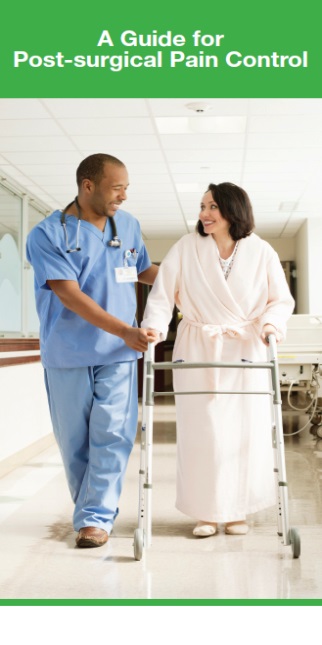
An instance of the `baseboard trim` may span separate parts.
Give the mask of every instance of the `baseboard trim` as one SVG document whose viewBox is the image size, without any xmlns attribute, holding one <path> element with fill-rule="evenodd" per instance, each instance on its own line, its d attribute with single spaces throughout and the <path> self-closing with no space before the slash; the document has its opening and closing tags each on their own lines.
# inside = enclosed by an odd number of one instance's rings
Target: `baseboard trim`
<svg viewBox="0 0 322 645">
<path fill-rule="evenodd" d="M 53 433 L 51 433 L 31 444 L 30 445 L 7 458 L 6 458 L 0 462 L 0 478 L 6 475 L 15 469 L 36 456 L 43 451 L 55 444 L 55 439 Z"/>
</svg>

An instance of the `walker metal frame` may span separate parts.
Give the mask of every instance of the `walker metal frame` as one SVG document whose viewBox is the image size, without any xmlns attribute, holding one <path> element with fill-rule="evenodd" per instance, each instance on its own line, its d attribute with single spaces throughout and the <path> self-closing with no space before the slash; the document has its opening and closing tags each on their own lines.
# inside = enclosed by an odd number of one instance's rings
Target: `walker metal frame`
<svg viewBox="0 0 322 645">
<path fill-rule="evenodd" d="M 269 344 L 268 349 L 268 362 L 237 362 L 193 363 L 180 361 L 176 362 L 154 362 L 154 345 L 150 344 L 144 356 L 141 439 L 140 450 L 138 526 L 134 533 L 134 560 L 141 560 L 144 550 L 150 547 L 152 542 L 152 462 L 154 396 L 168 396 L 208 394 L 261 394 L 270 395 L 272 402 L 271 408 L 272 414 L 272 444 L 274 456 L 274 469 L 277 505 L 277 534 L 281 539 L 282 546 L 291 546 L 293 558 L 299 558 L 301 549 L 299 534 L 297 528 L 289 528 L 288 496 L 285 458 L 282 413 L 282 404 L 279 375 L 277 349 L 275 336 L 271 333 L 267 338 Z M 271 375 L 272 391 L 230 391 L 154 392 L 154 370 L 183 369 L 193 369 L 196 368 L 211 368 L 268 369 Z"/>
</svg>

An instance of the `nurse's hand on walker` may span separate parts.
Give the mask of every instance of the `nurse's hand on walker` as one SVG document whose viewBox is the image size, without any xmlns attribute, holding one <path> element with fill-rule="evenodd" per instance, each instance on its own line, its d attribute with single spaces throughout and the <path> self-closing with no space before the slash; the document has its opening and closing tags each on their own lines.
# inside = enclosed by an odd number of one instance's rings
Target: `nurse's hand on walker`
<svg viewBox="0 0 322 645">
<path fill-rule="evenodd" d="M 143 352 L 147 350 L 149 342 L 150 343 L 156 342 L 159 337 L 159 333 L 154 330 L 150 329 L 145 329 L 128 327 L 122 336 L 122 337 L 127 346 L 137 351 Z"/>
<path fill-rule="evenodd" d="M 274 335 L 276 339 L 276 343 L 279 343 L 281 339 L 280 333 L 278 331 L 274 326 L 270 324 L 266 324 L 265 326 L 264 324 L 260 337 L 263 342 L 267 347 L 269 344 L 267 338 L 269 334 L 274 334 Z"/>
</svg>

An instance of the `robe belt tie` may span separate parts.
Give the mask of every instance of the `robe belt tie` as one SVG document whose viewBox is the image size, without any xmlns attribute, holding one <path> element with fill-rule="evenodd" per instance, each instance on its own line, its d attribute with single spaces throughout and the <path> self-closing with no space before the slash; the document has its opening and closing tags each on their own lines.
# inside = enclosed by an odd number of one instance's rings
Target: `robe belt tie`
<svg viewBox="0 0 322 645">
<path fill-rule="evenodd" d="M 193 321 L 184 316 L 181 324 L 185 323 L 189 325 L 201 328 L 208 336 L 217 341 L 214 345 L 214 349 L 213 362 L 219 362 L 222 360 L 222 356 L 224 337 L 225 334 L 232 338 L 241 338 L 245 339 L 250 337 L 250 333 L 244 328 L 257 322 L 258 322 L 258 318 L 234 324 L 225 324 L 219 325 L 201 322 Z M 218 391 L 220 383 L 220 368 L 216 368 L 212 369 L 207 369 L 207 377 L 209 384 L 209 388 Z M 214 398 L 218 398 L 215 393 Z"/>
<path fill-rule="evenodd" d="M 225 334 L 233 338 L 233 337 L 248 338 L 250 333 L 246 330 L 244 328 L 255 323 L 258 319 L 248 321 L 244 321 L 239 323 L 233 324 L 222 324 L 222 325 L 207 323 L 200 322 L 191 320 L 184 316 L 183 321 L 192 326 L 199 327 L 212 338 L 219 336 L 221 337 Z"/>
</svg>

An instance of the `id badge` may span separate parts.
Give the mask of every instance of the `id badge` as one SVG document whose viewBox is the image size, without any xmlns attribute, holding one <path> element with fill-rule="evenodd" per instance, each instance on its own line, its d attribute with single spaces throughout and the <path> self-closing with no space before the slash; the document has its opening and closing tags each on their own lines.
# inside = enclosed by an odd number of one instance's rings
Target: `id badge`
<svg viewBox="0 0 322 645">
<path fill-rule="evenodd" d="M 115 272 L 116 282 L 120 283 L 137 282 L 138 280 L 137 270 L 136 266 L 126 266 L 122 267 L 119 267 L 115 268 Z"/>
</svg>

